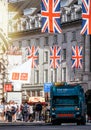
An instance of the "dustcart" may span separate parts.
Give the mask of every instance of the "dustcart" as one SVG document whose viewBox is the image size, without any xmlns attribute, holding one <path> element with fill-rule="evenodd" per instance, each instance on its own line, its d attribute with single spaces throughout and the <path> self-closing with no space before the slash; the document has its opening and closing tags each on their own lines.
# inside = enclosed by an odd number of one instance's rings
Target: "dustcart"
<svg viewBox="0 0 91 130">
<path fill-rule="evenodd" d="M 78 124 L 76 125 L 85 125 L 86 123 L 86 107 L 85 94 L 83 89 L 81 85 L 79 84 L 75 84 L 59 83 L 55 83 L 51 86 L 50 91 L 50 111 L 51 123 L 55 125 L 57 124 L 58 125 L 62 123 L 67 123 L 69 122 L 73 123 L 73 122 Z"/>
</svg>

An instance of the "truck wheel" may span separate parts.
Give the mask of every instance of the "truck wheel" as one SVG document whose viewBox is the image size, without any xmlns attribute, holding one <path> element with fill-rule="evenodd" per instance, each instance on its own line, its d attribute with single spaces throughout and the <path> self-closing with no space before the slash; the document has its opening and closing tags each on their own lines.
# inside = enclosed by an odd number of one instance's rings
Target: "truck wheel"
<svg viewBox="0 0 91 130">
<path fill-rule="evenodd" d="M 55 125 L 55 120 L 53 120 L 51 121 L 52 125 Z"/>
<path fill-rule="evenodd" d="M 53 120 L 51 121 L 52 125 L 61 125 L 61 122 L 57 120 Z"/>
<path fill-rule="evenodd" d="M 83 118 L 77 122 L 77 125 L 86 125 L 86 120 L 87 119 Z"/>
<path fill-rule="evenodd" d="M 80 125 L 81 124 L 79 120 L 77 123 L 77 125 Z"/>
<path fill-rule="evenodd" d="M 81 122 L 81 125 L 86 125 L 86 120 L 84 118 Z"/>
</svg>

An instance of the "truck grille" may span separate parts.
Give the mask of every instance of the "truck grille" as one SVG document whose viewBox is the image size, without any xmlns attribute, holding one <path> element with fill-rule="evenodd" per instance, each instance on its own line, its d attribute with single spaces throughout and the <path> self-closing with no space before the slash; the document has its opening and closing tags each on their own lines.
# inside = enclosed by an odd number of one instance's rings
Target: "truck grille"
<svg viewBox="0 0 91 130">
<path fill-rule="evenodd" d="M 58 117 L 74 117 L 74 114 L 73 114 L 67 113 L 69 114 L 58 114 Z"/>
</svg>

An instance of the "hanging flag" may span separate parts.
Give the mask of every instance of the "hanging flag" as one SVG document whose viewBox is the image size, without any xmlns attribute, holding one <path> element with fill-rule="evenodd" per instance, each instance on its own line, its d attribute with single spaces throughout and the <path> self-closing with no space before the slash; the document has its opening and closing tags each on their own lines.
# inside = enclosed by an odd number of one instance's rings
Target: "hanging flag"
<svg viewBox="0 0 91 130">
<path fill-rule="evenodd" d="M 72 46 L 72 68 L 81 68 L 82 70 L 82 58 L 83 60 L 82 51 L 83 47 L 81 46 Z"/>
<path fill-rule="evenodd" d="M 60 14 L 61 16 L 60 7 L 60 0 L 42 0 L 41 5 L 41 9 L 42 23 L 42 31 L 41 29 L 42 32 L 53 33 L 61 33 L 62 32 L 61 27 L 61 23 Z"/>
<path fill-rule="evenodd" d="M 26 62 L 20 65 L 19 65 L 11 70 L 10 71 L 9 79 L 11 82 L 15 82 L 26 83 L 30 83 L 31 73 L 32 57 L 31 59 L 30 59 Z"/>
<path fill-rule="evenodd" d="M 85 35 L 90 34 L 91 34 L 91 0 L 82 0 L 82 27 L 81 34 L 87 34 Z"/>
<path fill-rule="evenodd" d="M 60 47 L 56 45 L 55 45 L 51 47 L 50 48 L 50 67 L 53 68 L 58 68 L 60 66 L 61 54 L 61 47 Z"/>
<path fill-rule="evenodd" d="M 39 47 L 35 47 L 34 45 L 32 46 L 31 46 L 27 48 L 28 50 L 28 59 L 32 59 L 32 68 L 37 68 L 38 66 L 39 56 L 39 52 L 38 54 Z"/>
</svg>

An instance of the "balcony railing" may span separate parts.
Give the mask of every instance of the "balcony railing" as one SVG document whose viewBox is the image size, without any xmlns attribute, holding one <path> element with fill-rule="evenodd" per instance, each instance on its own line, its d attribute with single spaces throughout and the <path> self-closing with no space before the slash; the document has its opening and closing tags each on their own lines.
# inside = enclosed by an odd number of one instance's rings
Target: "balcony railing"
<svg viewBox="0 0 91 130">
<path fill-rule="evenodd" d="M 24 16 L 22 16 L 22 17 L 15 20 L 10 20 L 9 23 L 9 33 L 22 31 L 31 30 L 35 28 L 40 28 L 42 24 L 41 14 L 37 14 L 33 16 L 28 15 Z M 61 20 L 60 24 L 63 23 L 65 23 L 73 21 L 80 19 L 81 19 L 81 10 L 82 10 L 80 5 L 77 6 L 73 5 L 72 7 L 68 8 L 66 7 L 61 9 Z"/>
</svg>

